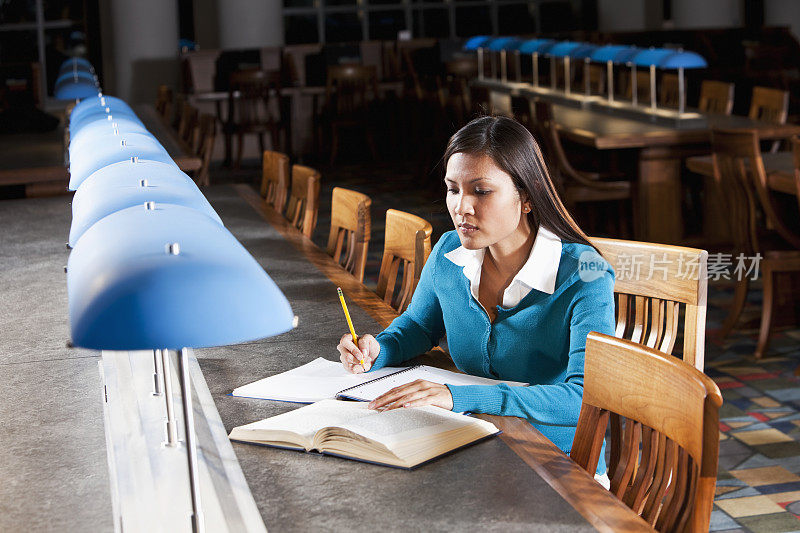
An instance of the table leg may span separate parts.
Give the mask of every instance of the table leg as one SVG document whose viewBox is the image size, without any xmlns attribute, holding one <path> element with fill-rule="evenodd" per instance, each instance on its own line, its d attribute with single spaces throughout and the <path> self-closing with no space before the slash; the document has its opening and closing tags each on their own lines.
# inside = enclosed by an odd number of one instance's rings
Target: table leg
<svg viewBox="0 0 800 533">
<path fill-rule="evenodd" d="M 636 238 L 643 241 L 667 244 L 678 244 L 682 238 L 681 191 L 681 160 L 679 155 L 663 147 L 643 148 L 639 155 L 638 166 L 638 178 L 636 198 L 638 215 L 636 223 Z"/>
</svg>

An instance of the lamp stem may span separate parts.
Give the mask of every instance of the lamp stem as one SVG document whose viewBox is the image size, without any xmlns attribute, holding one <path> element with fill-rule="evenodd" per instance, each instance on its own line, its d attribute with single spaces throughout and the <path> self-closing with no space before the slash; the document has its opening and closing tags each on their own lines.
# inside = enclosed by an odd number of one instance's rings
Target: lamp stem
<svg viewBox="0 0 800 533">
<path fill-rule="evenodd" d="M 200 507 L 199 480 L 199 471 L 195 438 L 191 383 L 189 372 L 189 360 L 190 348 L 182 348 L 179 352 L 178 362 L 179 366 L 179 375 L 182 392 L 183 415 L 188 464 L 189 479 L 191 492 L 192 508 L 192 529 L 194 533 L 203 533 L 204 529 L 202 512 Z"/>
<path fill-rule="evenodd" d="M 534 87 L 538 88 L 539 84 L 539 69 L 538 52 L 534 52 L 532 55 L 532 63 L 533 81 Z"/>
<path fill-rule="evenodd" d="M 514 53 L 515 57 L 515 62 L 516 74 L 517 82 L 521 82 L 522 81 L 521 74 L 521 55 L 519 51 L 515 49 Z"/>
<path fill-rule="evenodd" d="M 479 47 L 477 50 L 478 73 L 478 77 L 480 80 L 484 79 L 484 68 L 483 53 L 483 49 Z"/>
<path fill-rule="evenodd" d="M 613 65 L 612 61 L 607 61 L 607 78 L 608 102 L 610 103 L 614 101 L 614 86 Z"/>
<path fill-rule="evenodd" d="M 177 426 L 175 419 L 173 401 L 172 383 L 171 372 L 171 367 L 168 349 L 160 350 L 162 365 L 162 371 L 164 382 L 165 401 L 167 416 L 167 439 L 166 446 L 175 447 L 178 445 Z"/>
<path fill-rule="evenodd" d="M 154 387 L 153 396 L 162 396 L 162 388 L 161 384 L 162 382 L 161 373 L 159 367 L 160 361 L 160 350 L 153 350 L 153 354 L 154 372 L 153 376 L 154 380 Z"/>
<path fill-rule="evenodd" d="M 564 56 L 564 71 L 565 81 L 564 85 L 566 94 L 569 95 L 571 91 L 571 71 L 570 60 L 569 56 Z"/>
<path fill-rule="evenodd" d="M 679 67 L 678 72 L 679 98 L 679 114 L 683 114 L 685 107 L 685 98 L 684 75 L 684 69 Z"/>
<path fill-rule="evenodd" d="M 650 106 L 651 110 L 656 110 L 656 69 L 655 65 L 650 65 Z"/>
<path fill-rule="evenodd" d="M 584 62 L 584 94 L 586 97 L 590 96 L 591 88 L 591 78 L 590 59 L 585 57 Z"/>
<path fill-rule="evenodd" d="M 506 50 L 500 50 L 500 56 L 501 66 L 500 64 L 501 79 L 504 83 L 507 82 L 507 54 Z"/>
<path fill-rule="evenodd" d="M 630 64 L 631 73 L 630 71 L 631 81 L 632 103 L 634 106 L 638 105 L 638 85 L 637 70 L 635 64 L 631 63 Z"/>
</svg>

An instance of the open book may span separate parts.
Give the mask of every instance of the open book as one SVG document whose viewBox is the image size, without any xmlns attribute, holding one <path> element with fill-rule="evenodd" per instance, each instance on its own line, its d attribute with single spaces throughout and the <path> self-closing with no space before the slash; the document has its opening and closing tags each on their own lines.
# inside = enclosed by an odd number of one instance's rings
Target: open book
<svg viewBox="0 0 800 533">
<path fill-rule="evenodd" d="M 502 381 L 453 372 L 423 365 L 418 365 L 406 368 L 388 367 L 360 374 L 351 374 L 338 362 L 329 361 L 323 358 L 317 359 L 292 370 L 262 379 L 234 389 L 232 395 L 236 396 L 304 403 L 310 403 L 324 399 L 341 398 L 370 401 L 394 387 L 420 379 L 426 380 L 442 384 L 461 385 L 493 385 L 504 383 L 514 386 L 528 385 L 524 383 L 509 381 Z"/>
<path fill-rule="evenodd" d="M 322 453 L 363 461 L 409 469 L 471 443 L 498 434 L 499 430 L 489 422 L 436 407 L 427 406 L 380 411 L 367 409 L 365 403 L 331 400 L 322 401 L 279 415 L 246 425 L 235 427 L 229 435 L 231 440 L 277 447 L 309 451 L 316 450 Z"/>
</svg>

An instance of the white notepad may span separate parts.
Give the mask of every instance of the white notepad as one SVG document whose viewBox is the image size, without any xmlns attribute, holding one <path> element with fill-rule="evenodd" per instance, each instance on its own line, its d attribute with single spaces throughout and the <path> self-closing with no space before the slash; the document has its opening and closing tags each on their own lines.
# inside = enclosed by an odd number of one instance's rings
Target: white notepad
<svg viewBox="0 0 800 533">
<path fill-rule="evenodd" d="M 404 368 L 386 367 L 373 371 L 360 374 L 352 374 L 345 370 L 341 363 L 318 358 L 310 362 L 289 371 L 262 379 L 235 389 L 231 395 L 235 396 L 304 403 L 312 403 L 323 399 L 342 398 L 370 401 L 396 386 L 422 379 L 442 384 L 461 385 L 493 385 L 504 383 L 513 386 L 524 386 L 528 383 L 503 381 L 457 373 L 428 366 L 420 365 Z"/>
</svg>

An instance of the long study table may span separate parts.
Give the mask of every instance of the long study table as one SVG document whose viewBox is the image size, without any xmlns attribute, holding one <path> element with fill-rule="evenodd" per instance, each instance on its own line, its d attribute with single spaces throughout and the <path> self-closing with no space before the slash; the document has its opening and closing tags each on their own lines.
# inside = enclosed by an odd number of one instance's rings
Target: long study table
<svg viewBox="0 0 800 533">
<path fill-rule="evenodd" d="M 520 530 L 543 529 L 550 531 L 628 531 L 651 530 L 647 524 L 603 488 L 523 419 L 485 416 L 504 431 L 503 435 L 474 445 L 410 471 L 400 470 L 336 458 L 237 443 L 232 444 L 267 529 L 278 531 L 365 530 Z M 295 409 L 297 404 L 231 397 L 231 389 L 257 379 L 293 368 L 320 356 L 337 361 L 336 345 L 346 326 L 335 288 L 341 286 L 347 298 L 357 333 L 378 332 L 396 316 L 392 310 L 265 204 L 250 186 L 241 185 L 206 189 L 207 196 L 228 227 L 283 290 L 299 319 L 299 326 L 291 332 L 262 341 L 235 346 L 197 351 L 198 361 L 226 431 L 233 427 Z M 431 354 L 424 362 L 448 366 L 442 358 Z"/>
</svg>

